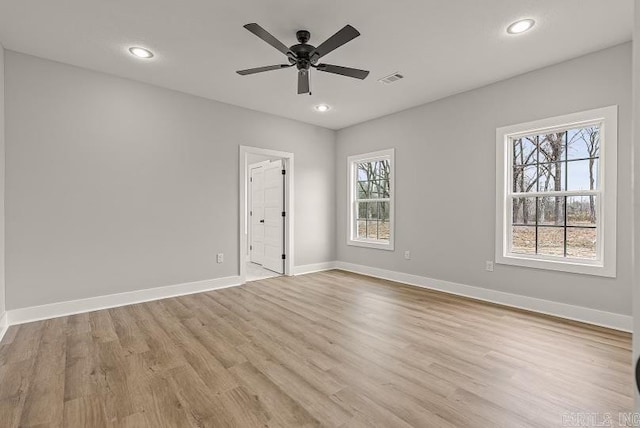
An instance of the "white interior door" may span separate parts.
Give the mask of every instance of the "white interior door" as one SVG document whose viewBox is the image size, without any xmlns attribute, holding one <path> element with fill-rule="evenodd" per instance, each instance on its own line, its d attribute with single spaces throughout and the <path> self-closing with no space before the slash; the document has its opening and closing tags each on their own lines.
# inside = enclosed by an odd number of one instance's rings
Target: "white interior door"
<svg viewBox="0 0 640 428">
<path fill-rule="evenodd" d="M 277 160 L 271 162 L 264 167 L 264 174 L 263 178 L 264 194 L 263 206 L 264 210 L 264 232 L 263 249 L 264 247 L 263 267 L 282 274 L 284 273 L 284 263 L 282 257 L 284 253 L 284 219 L 282 214 L 284 211 L 284 181 L 282 172 L 283 168 L 283 164 L 282 160 Z"/>
<path fill-rule="evenodd" d="M 263 264 L 264 256 L 264 239 L 265 235 L 264 214 L 265 209 L 264 206 L 265 197 L 264 180 L 264 165 L 250 169 L 251 206 L 250 211 L 250 260 L 255 263 L 259 264 Z"/>
</svg>

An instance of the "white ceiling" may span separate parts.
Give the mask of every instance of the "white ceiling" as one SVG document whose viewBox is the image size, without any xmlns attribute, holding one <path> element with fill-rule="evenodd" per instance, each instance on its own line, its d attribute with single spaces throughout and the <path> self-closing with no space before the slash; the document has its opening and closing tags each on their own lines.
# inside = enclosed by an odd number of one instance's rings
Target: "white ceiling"
<svg viewBox="0 0 640 428">
<path fill-rule="evenodd" d="M 630 40 L 632 32 L 633 0 L 627 0 L 325 0 L 57 0 L 0 0 L 0 41 L 9 49 L 141 81 L 334 129 L 345 127 Z M 295 30 L 306 29 L 311 32 L 311 44 L 317 45 L 346 24 L 351 24 L 361 32 L 361 36 L 323 58 L 323 62 L 372 70 L 365 81 L 312 71 L 312 96 L 296 94 L 296 72 L 294 68 L 241 77 L 234 70 L 286 62 L 284 56 L 241 26 L 256 21 L 287 45 L 295 44 Z M 508 36 L 504 30 L 509 23 L 524 17 L 534 18 L 538 23 L 531 32 L 517 36 Z M 150 61 L 137 60 L 126 53 L 131 45 L 145 46 L 154 51 L 157 57 Z M 378 84 L 377 79 L 397 71 L 405 75 L 405 79 L 390 85 Z M 319 102 L 333 106 L 331 112 L 320 114 L 312 109 Z"/>
</svg>

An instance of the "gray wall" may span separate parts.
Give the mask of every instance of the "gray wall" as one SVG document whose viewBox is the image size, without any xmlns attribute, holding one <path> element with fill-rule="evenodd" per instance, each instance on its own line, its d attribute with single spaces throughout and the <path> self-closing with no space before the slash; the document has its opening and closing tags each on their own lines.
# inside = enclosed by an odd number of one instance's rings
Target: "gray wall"
<svg viewBox="0 0 640 428">
<path fill-rule="evenodd" d="M 238 275 L 238 145 L 246 145 L 292 152 L 295 156 L 296 265 L 334 261 L 335 213 L 335 133 L 329 130 L 55 62 L 6 51 L 6 249 L 7 305 L 10 309 L 234 275 Z M 215 254 L 223 251 L 226 262 L 216 265 Z"/>
<path fill-rule="evenodd" d="M 633 62 L 633 133 L 634 175 L 634 192 L 633 196 L 634 204 L 633 214 L 634 220 L 634 266 L 635 268 L 633 282 L 633 314 L 634 318 L 633 339 L 633 361 L 636 362 L 640 356 L 640 0 L 635 0 L 634 5 Z M 637 388 L 634 388 L 635 396 L 635 410 L 640 412 L 640 396 Z"/>
<path fill-rule="evenodd" d="M 338 131 L 336 163 L 337 171 L 337 260 L 386 269 L 623 314 L 631 314 L 631 222 L 631 43 L 622 45 L 392 115 Z M 485 271 L 485 261 L 494 259 L 495 203 L 495 133 L 497 127 L 615 104 L 619 105 L 618 222 L 618 277 L 614 279 L 498 265 L 492 273 Z M 347 199 L 346 156 L 396 147 L 396 250 L 391 252 L 346 245 Z M 403 260 L 403 250 L 411 250 L 412 260 Z"/>
<path fill-rule="evenodd" d="M 5 218 L 4 214 L 5 172 L 5 115 L 4 106 L 5 102 L 4 79 L 4 58 L 5 52 L 3 47 L 0 43 L 0 318 L 5 312 L 6 307 L 5 302 Z"/>
</svg>

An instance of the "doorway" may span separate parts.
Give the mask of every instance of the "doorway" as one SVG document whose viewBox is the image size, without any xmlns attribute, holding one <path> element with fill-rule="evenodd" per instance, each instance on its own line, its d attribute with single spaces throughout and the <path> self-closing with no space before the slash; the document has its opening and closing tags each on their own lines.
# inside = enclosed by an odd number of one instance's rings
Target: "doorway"
<svg viewBox="0 0 640 428">
<path fill-rule="evenodd" d="M 293 154 L 289 153 L 251 147 L 240 146 L 240 200 L 241 204 L 239 269 L 242 283 L 284 275 L 291 275 L 293 263 L 293 191 Z"/>
</svg>

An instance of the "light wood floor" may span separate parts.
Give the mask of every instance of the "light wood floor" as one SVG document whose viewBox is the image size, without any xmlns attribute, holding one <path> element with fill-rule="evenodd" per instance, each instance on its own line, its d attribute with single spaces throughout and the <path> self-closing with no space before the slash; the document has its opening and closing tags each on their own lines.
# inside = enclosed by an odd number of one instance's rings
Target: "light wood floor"
<svg viewBox="0 0 640 428">
<path fill-rule="evenodd" d="M 282 426 L 481 427 L 561 426 L 565 412 L 612 412 L 614 416 L 632 409 L 630 335 L 338 271 L 288 278 L 267 279 L 240 287 L 54 319 L 11 327 L 0 346 L 0 426 L 5 427 L 23 426 L 118 427 Z"/>
</svg>

